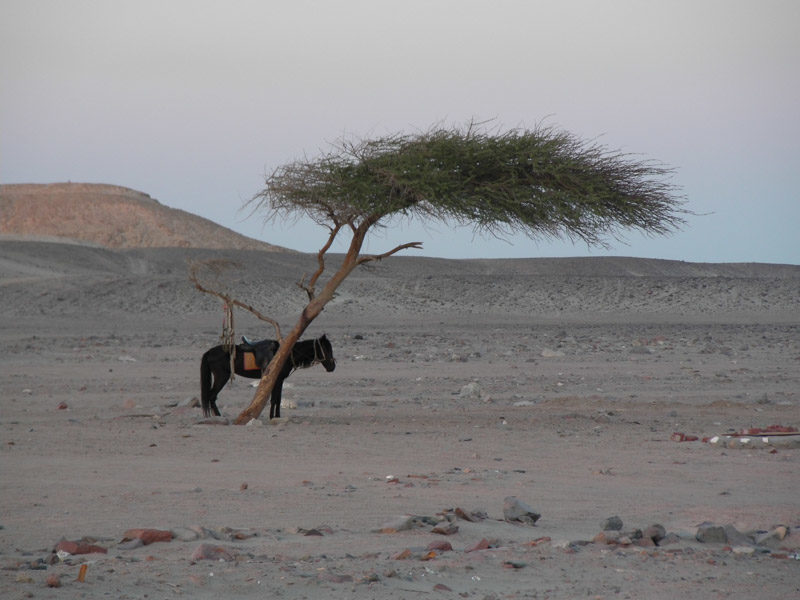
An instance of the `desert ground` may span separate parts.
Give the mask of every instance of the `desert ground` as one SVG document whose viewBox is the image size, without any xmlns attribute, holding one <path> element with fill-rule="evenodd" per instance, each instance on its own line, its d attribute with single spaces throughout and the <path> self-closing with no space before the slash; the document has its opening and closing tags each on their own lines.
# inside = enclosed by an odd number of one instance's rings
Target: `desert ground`
<svg viewBox="0 0 800 600">
<path fill-rule="evenodd" d="M 795 435 L 723 436 L 752 428 L 800 428 L 800 266 L 720 265 L 632 259 L 441 260 L 396 256 L 354 272 L 306 335 L 328 333 L 338 364 L 331 374 L 319 366 L 295 372 L 286 382 L 282 419 L 237 426 L 204 419 L 197 403 L 201 354 L 219 341 L 223 314 L 218 300 L 195 290 L 187 277 L 187 261 L 221 258 L 239 262 L 218 283 L 289 328 L 301 311 L 305 294 L 294 283 L 316 267 L 315 256 L 290 253 L 181 249 L 109 250 L 89 245 L 0 240 L 0 595 L 4 598 L 679 598 L 800 598 L 800 449 Z M 232 421 L 253 397 L 252 380 L 237 378 L 219 396 L 223 415 Z M 275 337 L 270 326 L 238 310 L 235 330 L 252 338 Z M 508 511 L 511 496 L 541 517 L 517 519 Z M 697 538 L 702 523 L 717 536 Z"/>
</svg>

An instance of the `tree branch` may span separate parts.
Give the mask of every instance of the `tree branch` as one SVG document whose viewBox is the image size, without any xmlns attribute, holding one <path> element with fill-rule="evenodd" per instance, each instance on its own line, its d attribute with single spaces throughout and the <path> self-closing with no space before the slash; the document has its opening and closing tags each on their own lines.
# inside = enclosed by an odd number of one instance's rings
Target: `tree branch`
<svg viewBox="0 0 800 600">
<path fill-rule="evenodd" d="M 229 306 L 237 306 L 251 313 L 261 320 L 269 323 L 274 327 L 279 343 L 283 338 L 279 323 L 275 320 L 260 313 L 257 309 L 238 300 L 225 293 L 206 287 L 200 282 L 196 271 L 200 265 L 195 263 L 190 266 L 189 275 L 189 279 L 199 291 L 215 296 L 228 303 Z"/>
<path fill-rule="evenodd" d="M 305 276 L 298 285 L 305 290 L 310 301 L 314 300 L 315 292 L 315 287 L 319 278 L 325 270 L 325 263 L 324 256 L 330 248 L 344 223 L 335 222 L 335 226 L 330 229 L 329 237 L 326 243 L 319 251 L 317 255 L 318 264 L 318 268 L 310 279 L 307 287 L 304 283 Z"/>
<path fill-rule="evenodd" d="M 373 261 L 379 261 L 395 254 L 400 251 L 410 248 L 418 249 L 422 249 L 422 242 L 411 242 L 400 245 L 389 251 L 379 255 L 366 255 L 359 258 L 357 262 L 358 265 Z"/>
</svg>

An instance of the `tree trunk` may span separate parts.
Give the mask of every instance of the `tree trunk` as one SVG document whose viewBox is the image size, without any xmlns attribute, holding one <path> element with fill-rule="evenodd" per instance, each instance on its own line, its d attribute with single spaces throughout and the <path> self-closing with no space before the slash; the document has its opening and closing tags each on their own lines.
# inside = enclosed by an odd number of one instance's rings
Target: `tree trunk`
<svg viewBox="0 0 800 600">
<path fill-rule="evenodd" d="M 272 391 L 277 381 L 278 375 L 289 358 L 294 345 L 315 317 L 307 318 L 305 309 L 300 319 L 292 330 L 282 341 L 278 351 L 270 362 L 260 381 L 254 397 L 249 406 L 237 417 L 235 424 L 242 425 L 247 423 L 253 419 L 258 418 L 271 398 Z"/>
<path fill-rule="evenodd" d="M 344 280 L 359 264 L 359 254 L 367 231 L 372 223 L 369 222 L 354 230 L 349 250 L 339 270 L 332 276 L 318 296 L 313 299 L 304 309 L 296 324 L 283 340 L 278 351 L 269 364 L 260 381 L 254 397 L 249 406 L 235 419 L 235 424 L 243 425 L 260 416 L 270 399 L 278 375 L 290 356 L 292 348 L 315 318 L 321 313 L 325 306 L 333 297 L 336 290 Z"/>
</svg>

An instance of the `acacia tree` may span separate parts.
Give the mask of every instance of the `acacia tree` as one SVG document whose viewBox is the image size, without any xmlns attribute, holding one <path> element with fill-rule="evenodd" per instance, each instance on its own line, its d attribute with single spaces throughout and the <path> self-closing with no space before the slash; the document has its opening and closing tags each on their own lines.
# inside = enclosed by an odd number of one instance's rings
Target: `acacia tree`
<svg viewBox="0 0 800 600">
<path fill-rule="evenodd" d="M 337 288 L 357 266 L 388 257 L 407 248 L 421 248 L 421 242 L 408 242 L 378 255 L 362 254 L 363 243 L 373 227 L 384 226 L 394 217 L 433 219 L 461 225 L 472 224 L 476 231 L 502 237 L 521 232 L 532 238 L 545 237 L 577 239 L 592 245 L 608 246 L 605 239 L 631 227 L 652 235 L 668 233 L 682 225 L 682 201 L 669 181 L 670 168 L 582 140 L 569 133 L 540 125 L 532 129 L 488 130 L 481 124 L 470 123 L 467 127 L 437 127 L 425 132 L 359 140 L 340 139 L 318 158 L 298 160 L 277 168 L 266 180 L 264 189 L 250 201 L 254 211 L 264 211 L 267 220 L 288 217 L 307 217 L 328 230 L 328 238 L 317 254 L 317 270 L 300 284 L 308 296 L 308 302 L 263 375 L 251 404 L 236 418 L 239 425 L 261 415 L 278 375 L 294 344 L 332 298 Z M 339 235 L 350 235 L 349 248 L 337 269 L 322 283 L 327 253 Z"/>
</svg>

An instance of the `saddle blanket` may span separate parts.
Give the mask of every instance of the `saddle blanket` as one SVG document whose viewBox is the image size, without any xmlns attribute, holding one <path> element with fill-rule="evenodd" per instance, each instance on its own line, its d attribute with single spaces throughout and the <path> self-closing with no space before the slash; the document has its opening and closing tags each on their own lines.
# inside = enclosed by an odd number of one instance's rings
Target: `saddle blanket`
<svg viewBox="0 0 800 600">
<path fill-rule="evenodd" d="M 259 370 L 255 357 L 255 354 L 252 352 L 243 352 L 243 367 L 245 371 L 254 370 Z"/>
</svg>

